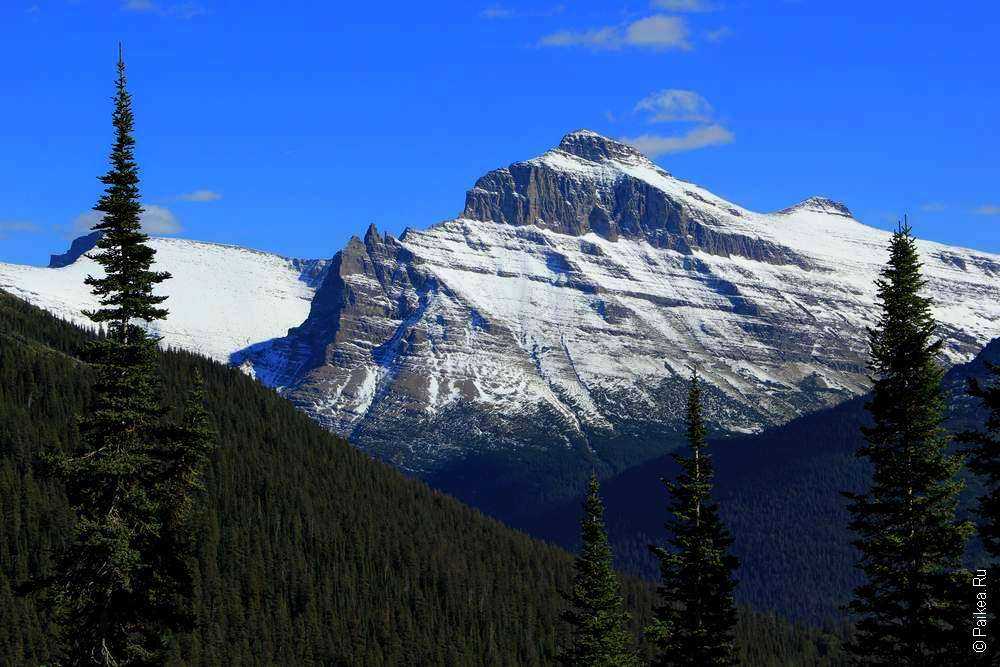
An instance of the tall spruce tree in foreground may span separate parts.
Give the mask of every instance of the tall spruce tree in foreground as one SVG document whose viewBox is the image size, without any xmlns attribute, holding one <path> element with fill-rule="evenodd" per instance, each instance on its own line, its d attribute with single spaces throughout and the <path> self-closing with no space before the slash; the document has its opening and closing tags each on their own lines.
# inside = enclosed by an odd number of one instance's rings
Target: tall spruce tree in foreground
<svg viewBox="0 0 1000 667">
<path fill-rule="evenodd" d="M 851 524 L 865 582 L 857 588 L 848 609 L 857 616 L 856 637 L 850 649 L 858 663 L 882 665 L 956 665 L 968 655 L 969 585 L 959 566 L 972 526 L 956 520 L 956 509 L 961 483 L 956 477 L 962 465 L 960 457 L 947 454 L 948 439 L 942 427 L 945 407 L 940 384 L 943 372 L 936 359 L 943 343 L 934 339 L 935 325 L 929 299 L 920 295 L 926 282 L 921 276 L 921 265 L 911 228 L 904 221 L 890 239 L 890 257 L 876 282 L 878 314 L 875 328 L 869 330 L 870 364 L 874 384 L 871 402 L 866 404 L 874 424 L 862 430 L 867 442 L 856 454 L 872 462 L 872 486 L 865 493 L 848 493 Z"/>
<path fill-rule="evenodd" d="M 637 660 L 631 648 L 632 638 L 627 630 L 629 620 L 619 588 L 619 581 L 612 565 L 612 553 L 603 520 L 603 507 L 599 492 L 599 485 L 595 474 L 590 479 L 581 522 L 582 546 L 574 564 L 575 578 L 573 589 L 567 597 L 569 607 L 562 617 L 570 626 L 569 644 L 565 646 L 561 657 L 564 664 L 576 667 L 613 667 L 637 665 Z"/>
<path fill-rule="evenodd" d="M 697 373 L 693 371 L 690 383 L 686 418 L 689 455 L 676 453 L 672 456 L 682 469 L 676 481 L 663 480 L 670 497 L 670 518 L 666 526 L 670 535 L 669 548 L 650 546 L 651 550 L 660 561 L 661 579 L 654 621 L 646 632 L 659 650 L 653 665 L 736 665 L 734 632 L 737 617 L 733 593 L 736 585 L 734 574 L 739 560 L 728 552 L 733 540 L 720 518 L 718 504 L 712 501 L 713 465 L 707 449 L 706 430 L 702 414 L 700 382 Z"/>
<path fill-rule="evenodd" d="M 141 229 L 138 168 L 134 158 L 133 117 L 123 61 L 120 54 L 113 120 L 115 135 L 108 172 L 100 179 L 106 188 L 95 209 L 104 215 L 93 229 L 102 233 L 93 257 L 104 269 L 105 276 L 85 279 L 101 306 L 86 315 L 106 333 L 87 350 L 95 377 L 91 409 L 80 418 L 80 448 L 54 457 L 55 471 L 63 480 L 77 519 L 74 535 L 60 556 L 54 594 L 55 612 L 65 635 L 66 662 L 77 664 L 121 664 L 157 662 L 169 629 L 160 604 L 154 555 L 161 550 L 165 507 L 158 487 L 166 469 L 161 435 L 163 430 L 155 354 L 156 340 L 139 325 L 163 319 L 168 311 L 160 306 L 166 297 L 154 295 L 153 288 L 170 275 L 151 270 L 154 253 Z"/>
<path fill-rule="evenodd" d="M 958 438 L 966 447 L 963 452 L 968 455 L 968 468 L 982 479 L 984 490 L 978 501 L 976 512 L 978 519 L 978 532 L 986 550 L 994 559 L 994 565 L 1000 566 L 1000 366 L 988 363 L 988 368 L 993 377 L 993 382 L 985 387 L 975 378 L 969 379 L 969 394 L 980 400 L 988 413 L 984 429 L 963 432 Z"/>
</svg>

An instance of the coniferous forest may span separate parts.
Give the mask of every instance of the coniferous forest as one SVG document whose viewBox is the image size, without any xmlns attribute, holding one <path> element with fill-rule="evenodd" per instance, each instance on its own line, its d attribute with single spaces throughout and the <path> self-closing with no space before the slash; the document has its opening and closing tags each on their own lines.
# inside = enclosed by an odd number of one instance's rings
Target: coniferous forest
<svg viewBox="0 0 1000 667">
<path fill-rule="evenodd" d="M 749 665 L 996 665 L 996 648 L 977 649 L 975 639 L 997 620 L 991 611 L 974 617 L 971 591 L 1000 553 L 1000 367 L 984 360 L 985 373 L 957 389 L 941 362 L 943 346 L 912 228 L 904 220 L 891 235 L 868 331 L 870 394 L 761 435 L 779 466 L 751 461 L 759 452 L 708 437 L 702 377 L 694 367 L 686 388 L 684 446 L 640 473 L 612 480 L 607 495 L 595 469 L 574 510 L 539 514 L 539 524 L 558 522 L 558 530 L 537 530 L 576 547 L 575 553 L 519 532 L 357 450 L 245 372 L 189 352 L 163 348 L 156 327 L 168 318 L 171 303 L 155 289 L 172 275 L 155 269 L 155 252 L 143 227 L 132 103 L 120 50 L 113 113 L 114 135 L 91 256 L 104 274 L 85 278 L 99 306 L 84 313 L 94 328 L 79 328 L 0 290 L 0 659 L 10 665 L 309 665 L 566 665 L 582 667 Z M 608 523 L 605 502 L 640 483 L 643 511 L 666 519 L 646 533 Z M 844 523 L 809 527 L 814 504 Z M 958 420 L 949 408 L 958 396 L 972 407 Z"/>
<path fill-rule="evenodd" d="M 190 377 L 196 369 L 203 374 L 208 411 L 218 438 L 218 450 L 206 475 L 193 609 L 197 628 L 181 638 L 171 661 L 200 664 L 552 664 L 568 628 L 559 620 L 573 577 L 572 557 L 566 552 L 518 533 L 370 458 L 319 427 L 281 398 L 238 371 L 184 352 L 172 351 L 156 355 L 167 409 L 182 411 Z M 33 578 L 52 574 L 57 553 L 70 532 L 72 517 L 63 488 L 44 474 L 39 458 L 43 447 L 73 448 L 78 437 L 74 417 L 92 396 L 94 375 L 80 358 L 91 335 L 8 295 L 0 295 L 0 572 L 0 652 L 11 665 L 53 663 L 63 652 L 42 601 L 18 593 Z M 770 616 L 744 612 L 736 629 L 740 663 L 753 665 L 824 664 L 827 654 L 837 655 L 838 640 Z M 625 578 L 621 590 L 633 638 L 650 617 L 654 588 L 641 580 Z"/>
</svg>

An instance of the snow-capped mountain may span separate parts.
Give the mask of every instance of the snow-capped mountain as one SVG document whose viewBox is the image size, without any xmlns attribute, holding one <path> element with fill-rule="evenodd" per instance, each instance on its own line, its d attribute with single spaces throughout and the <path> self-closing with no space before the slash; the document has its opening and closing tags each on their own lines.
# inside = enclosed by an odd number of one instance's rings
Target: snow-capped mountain
<svg viewBox="0 0 1000 667">
<path fill-rule="evenodd" d="M 165 346 L 191 350 L 226 363 L 232 353 L 256 342 L 284 335 L 308 315 L 315 288 L 322 280 L 328 260 L 295 260 L 268 253 L 233 246 L 168 238 L 152 238 L 149 243 L 156 251 L 156 269 L 169 271 L 174 276 L 157 290 L 169 297 L 166 306 L 170 312 L 167 321 L 155 323 L 153 328 Z M 90 235 L 77 240 L 67 255 L 54 255 L 49 268 L 0 263 L 0 288 L 78 324 L 92 326 L 81 311 L 94 309 L 99 305 L 83 281 L 87 275 L 103 275 L 103 269 L 86 254 L 93 246 L 97 236 Z"/>
<path fill-rule="evenodd" d="M 228 359 L 277 389 L 317 420 L 375 454 L 418 473 L 480 506 L 492 506 L 511 489 L 534 485 L 539 496 L 546 476 L 523 471 L 588 470 L 594 466 L 617 469 L 664 451 L 675 437 L 689 369 L 696 366 L 708 385 L 708 417 L 720 429 L 749 433 L 865 391 L 866 325 L 872 324 L 875 278 L 885 256 L 888 233 L 858 223 L 845 205 L 817 196 L 775 213 L 755 213 L 672 176 L 630 147 L 589 131 L 577 131 L 542 156 L 490 172 L 469 191 L 460 217 L 394 238 L 371 228 L 322 265 L 220 246 L 162 239 L 154 241 L 159 266 L 175 274 L 165 287 L 172 313 L 162 329 L 166 342 Z M 949 362 L 966 361 L 1000 332 L 1000 256 L 923 241 L 920 247 Z M 37 269 L 0 265 L 0 287 L 73 319 L 92 304 L 81 279 L 96 266 L 84 257 L 61 269 Z"/>
<path fill-rule="evenodd" d="M 630 147 L 585 130 L 567 135 L 556 150 L 483 176 L 468 194 L 462 216 L 421 231 L 407 230 L 399 240 L 371 229 L 336 255 L 307 320 L 284 338 L 241 352 L 235 358 L 330 428 L 403 465 L 425 471 L 471 448 L 508 448 L 547 441 L 549 448 L 605 442 L 638 431 L 653 433 L 679 416 L 681 384 L 695 366 L 713 389 L 712 419 L 723 429 L 751 432 L 862 392 L 867 387 L 865 326 L 872 322 L 875 276 L 884 259 L 888 233 L 858 223 L 844 205 L 817 196 L 774 214 L 755 213 L 672 176 Z M 1000 332 L 1000 256 L 924 242 L 920 247 L 950 361 L 965 361 Z"/>
</svg>

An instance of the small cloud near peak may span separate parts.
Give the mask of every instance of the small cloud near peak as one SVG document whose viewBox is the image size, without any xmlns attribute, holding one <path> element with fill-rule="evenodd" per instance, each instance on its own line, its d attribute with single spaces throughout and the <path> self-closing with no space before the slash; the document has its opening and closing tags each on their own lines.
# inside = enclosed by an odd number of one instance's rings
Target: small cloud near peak
<svg viewBox="0 0 1000 667">
<path fill-rule="evenodd" d="M 712 146 L 718 146 L 731 143 L 735 140 L 735 136 L 729 129 L 717 124 L 693 128 L 682 135 L 667 135 L 645 134 L 634 137 L 622 138 L 622 141 L 632 146 L 651 158 L 667 154 L 684 152 Z"/>
<path fill-rule="evenodd" d="M 207 202 L 216 201 L 222 199 L 222 194 L 208 189 L 200 189 L 178 195 L 177 195 L 176 199 L 181 201 L 192 202 Z"/>
<path fill-rule="evenodd" d="M 666 89 L 653 93 L 639 101 L 633 109 L 637 112 L 649 112 L 648 123 L 685 121 L 692 122 L 709 122 L 714 112 L 712 107 L 704 97 L 694 91 L 679 89 Z"/>
<path fill-rule="evenodd" d="M 652 15 L 623 25 L 606 26 L 582 30 L 562 30 L 543 37 L 539 42 L 539 46 L 548 47 L 582 47 L 594 50 L 617 50 L 628 47 L 656 51 L 679 50 L 685 51 L 693 49 L 689 37 L 690 32 L 686 22 L 681 16 Z"/>
</svg>

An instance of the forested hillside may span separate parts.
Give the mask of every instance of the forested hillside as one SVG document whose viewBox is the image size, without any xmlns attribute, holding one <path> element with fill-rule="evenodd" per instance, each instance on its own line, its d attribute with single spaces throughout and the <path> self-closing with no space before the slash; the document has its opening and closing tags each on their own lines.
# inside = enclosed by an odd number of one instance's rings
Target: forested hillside
<svg viewBox="0 0 1000 667">
<path fill-rule="evenodd" d="M 717 467 L 716 490 L 724 519 L 735 535 L 734 551 L 742 561 L 737 599 L 758 609 L 768 609 L 808 623 L 838 627 L 844 614 L 839 609 L 859 582 L 842 491 L 862 489 L 869 472 L 866 463 L 853 454 L 863 441 L 860 428 L 870 419 L 863 406 L 868 397 L 859 397 L 756 435 L 716 440 L 711 444 Z M 659 478 L 675 476 L 678 468 L 668 455 L 628 470 L 604 483 L 608 526 L 616 551 L 618 565 L 622 570 L 650 577 L 656 576 L 658 566 L 646 547 L 660 536 L 667 513 Z M 966 380 L 971 376 L 986 379 L 986 361 L 1000 362 L 1000 338 L 989 344 L 973 361 L 951 368 L 943 380 L 949 403 L 949 429 L 954 433 L 983 423 L 982 405 L 966 394 Z M 577 539 L 570 527 L 579 513 L 575 502 L 541 516 L 526 528 L 532 533 L 572 547 Z M 976 479 L 965 473 L 964 512 L 980 490 Z M 974 540 L 969 549 L 970 565 L 974 564 L 980 546 Z"/>
<path fill-rule="evenodd" d="M 568 553 L 520 534 L 362 454 L 325 431 L 278 396 L 237 371 L 186 353 L 170 352 L 160 356 L 168 409 L 176 409 L 193 369 L 202 371 L 221 448 L 208 476 L 197 584 L 198 630 L 183 638 L 177 660 L 192 664 L 545 664 L 553 662 L 562 629 L 558 617 L 572 572 Z M 90 377 L 77 355 L 88 334 L 0 292 L 0 654 L 5 664 L 38 664 L 59 658 L 46 615 L 38 600 L 17 595 L 27 581 L 50 573 L 54 548 L 66 534 L 70 516 L 62 489 L 44 477 L 38 458 L 45 447 L 67 448 L 76 437 L 75 416 L 88 401 Z M 744 665 L 829 664 L 838 647 L 836 639 L 794 627 L 775 617 L 744 613 L 738 630 L 739 652 Z M 651 586 L 637 580 L 624 581 L 635 631 L 646 621 L 651 603 Z"/>
</svg>

